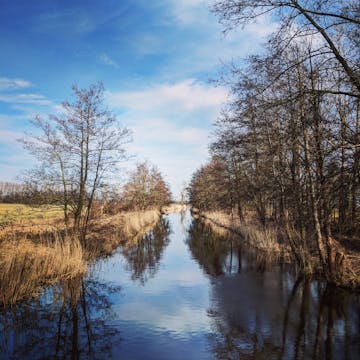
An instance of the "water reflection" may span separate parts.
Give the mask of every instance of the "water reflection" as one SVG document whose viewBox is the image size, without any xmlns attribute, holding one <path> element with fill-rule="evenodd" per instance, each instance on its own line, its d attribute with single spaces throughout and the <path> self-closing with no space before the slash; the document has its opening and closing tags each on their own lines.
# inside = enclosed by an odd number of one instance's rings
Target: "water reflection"
<svg viewBox="0 0 360 360">
<path fill-rule="evenodd" d="M 170 243 L 169 235 L 171 232 L 170 223 L 166 218 L 162 218 L 152 231 L 147 233 L 143 236 L 133 245 L 124 247 L 121 252 L 128 264 L 128 270 L 130 270 L 132 274 L 131 276 L 132 280 L 137 280 L 144 284 L 147 280 L 155 275 L 158 269 L 162 255 L 166 247 Z"/>
<path fill-rule="evenodd" d="M 55 359 L 59 358 L 74 359 L 118 358 L 133 359 L 320 359 L 358 359 L 360 351 L 360 296 L 326 284 L 321 281 L 298 277 L 296 273 L 260 253 L 250 251 L 234 238 L 219 237 L 199 221 L 192 221 L 188 213 L 168 215 L 159 226 L 133 246 L 121 249 L 110 257 L 100 260 L 85 279 L 77 278 L 49 288 L 44 295 L 33 301 L 21 304 L 0 313 L 0 359 Z"/>
<path fill-rule="evenodd" d="M 319 358 L 336 359 L 358 359 L 360 352 L 359 330 L 360 326 L 360 317 L 359 296 L 338 288 L 332 287 L 321 282 L 300 277 L 281 266 L 251 252 L 245 252 L 237 242 L 215 235 L 209 227 L 195 221 L 190 228 L 187 243 L 194 257 L 199 263 L 206 274 L 211 275 L 211 303 L 208 314 L 215 332 L 209 335 L 209 340 L 216 358 L 223 359 L 305 359 Z"/>
<path fill-rule="evenodd" d="M 200 220 L 194 220 L 188 231 L 188 237 L 186 241 L 192 254 L 206 274 L 214 276 L 222 275 L 228 268 L 226 265 L 227 256 L 229 251 L 229 243 L 226 238 L 216 235 L 209 226 L 205 226 Z M 232 265 L 229 270 L 232 271 Z M 233 263 L 231 258 L 230 264 Z"/>
<path fill-rule="evenodd" d="M 80 277 L 62 283 L 47 290 L 45 295 L 27 303 L 20 304 L 0 313 L 0 354 L 2 359 L 77 359 L 81 358 L 102 359 L 106 354 L 110 354 L 113 345 L 120 342 L 120 333 L 117 328 L 106 325 L 106 321 L 112 316 L 109 294 L 121 290 L 117 287 L 98 282 L 94 279 L 84 279 Z"/>
</svg>

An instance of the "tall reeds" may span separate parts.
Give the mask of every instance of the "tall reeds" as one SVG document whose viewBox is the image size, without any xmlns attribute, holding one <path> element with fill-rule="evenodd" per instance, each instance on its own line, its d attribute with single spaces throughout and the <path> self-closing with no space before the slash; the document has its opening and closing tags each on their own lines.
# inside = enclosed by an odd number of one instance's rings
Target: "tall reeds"
<svg viewBox="0 0 360 360">
<path fill-rule="evenodd" d="M 153 229 L 160 219 L 160 212 L 156 210 L 148 210 L 146 211 L 141 211 L 125 212 L 105 218 L 95 222 L 91 227 L 87 242 L 86 256 L 91 259 L 105 255 L 110 255 L 120 245 L 128 244 L 130 245 L 145 233 Z"/>
<path fill-rule="evenodd" d="M 83 256 L 83 250 L 78 240 L 74 238 L 55 236 L 55 239 L 51 239 L 46 243 L 43 242 L 35 243 L 24 238 L 9 241 L 1 243 L 0 262 L 0 305 L 4 307 L 15 303 L 27 297 L 37 295 L 41 286 L 55 283 L 61 279 L 69 279 L 86 273 L 86 263 Z"/>
<path fill-rule="evenodd" d="M 211 225 L 214 230 L 221 235 L 224 235 L 224 232 L 236 233 L 243 241 L 253 248 L 257 249 L 268 254 L 273 258 L 283 258 L 288 259 L 290 255 L 291 250 L 287 243 L 281 242 L 282 235 L 278 229 L 274 227 L 262 227 L 258 224 L 252 221 L 246 222 L 240 222 L 236 216 L 232 216 L 223 212 L 205 212 L 200 214 L 205 222 Z"/>
<path fill-rule="evenodd" d="M 80 243 L 78 235 L 67 235 L 64 228 L 56 230 L 48 226 L 44 227 L 29 228 L 28 231 L 23 228 L 4 229 L 0 235 L 0 307 L 10 306 L 21 300 L 37 295 L 42 286 L 54 284 L 62 280 L 74 279 L 85 274 L 87 270 L 87 263 L 94 260 L 98 257 L 111 254 L 121 244 L 132 244 L 145 233 L 151 231 L 160 219 L 160 212 L 155 210 L 122 213 L 93 221 L 90 225 L 90 229 L 85 247 Z"/>
</svg>

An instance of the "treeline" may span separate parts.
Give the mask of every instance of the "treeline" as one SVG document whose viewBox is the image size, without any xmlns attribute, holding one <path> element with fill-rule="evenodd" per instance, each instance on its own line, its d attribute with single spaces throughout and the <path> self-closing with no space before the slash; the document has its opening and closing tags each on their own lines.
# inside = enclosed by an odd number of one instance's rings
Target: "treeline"
<svg viewBox="0 0 360 360">
<path fill-rule="evenodd" d="M 357 1 L 323 1 L 319 2 L 285 1 L 225 1 L 217 2 L 214 10 L 229 28 L 246 23 L 265 13 L 274 13 L 279 27 L 271 37 L 262 55 L 250 57 L 242 68 L 233 66 L 230 75 L 222 79 L 231 85 L 233 99 L 216 123 L 216 139 L 211 145 L 212 161 L 193 174 L 189 194 L 191 203 L 202 210 L 218 209 L 231 210 L 236 209 L 241 220 L 251 212 L 263 227 L 275 222 L 285 230 L 290 244 L 296 254 L 317 253 L 323 273 L 331 280 L 337 281 L 338 268 L 344 266 L 345 258 L 334 239 L 350 238 L 354 246 L 360 233 L 359 205 L 360 137 L 360 8 Z M 300 263 L 305 258 L 297 255 Z"/>
<path fill-rule="evenodd" d="M 29 184 L 9 182 L 0 182 L 0 203 L 4 203 L 15 204 L 19 203 L 24 204 L 35 206 L 47 204 L 56 205 L 61 203 L 62 196 L 63 196 L 60 188 L 52 187 L 54 188 L 47 188 L 39 186 L 33 184 Z"/>
<path fill-rule="evenodd" d="M 170 203 L 171 201 L 171 193 L 168 185 L 165 181 L 161 173 L 157 167 L 147 162 L 142 162 L 137 164 L 135 169 L 130 173 L 127 182 L 121 188 L 119 192 L 115 192 L 106 203 L 105 212 L 114 213 L 121 211 L 138 210 L 142 210 L 154 208 L 159 208 Z"/>
<path fill-rule="evenodd" d="M 102 208 L 104 213 L 114 214 L 122 211 L 154 209 L 167 205 L 171 202 L 171 192 L 161 173 L 157 167 L 147 162 L 140 162 L 130 173 L 126 182 L 121 186 L 104 186 L 98 190 L 94 198 L 95 209 Z M 0 203 L 20 203 L 34 206 L 47 205 L 63 205 L 64 194 L 60 186 L 47 187 L 41 186 L 35 183 L 22 183 L 0 182 Z M 77 199 L 78 193 L 75 189 L 67 192 L 68 202 L 69 208 L 76 208 L 72 204 L 77 202 L 69 200 L 72 198 Z M 85 197 L 88 199 L 90 194 Z"/>
</svg>

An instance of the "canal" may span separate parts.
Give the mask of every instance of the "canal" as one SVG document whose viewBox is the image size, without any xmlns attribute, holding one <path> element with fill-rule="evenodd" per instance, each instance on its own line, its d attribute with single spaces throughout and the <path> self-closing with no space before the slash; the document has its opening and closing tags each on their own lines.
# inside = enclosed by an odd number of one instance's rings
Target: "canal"
<svg viewBox="0 0 360 360">
<path fill-rule="evenodd" d="M 192 218 L 189 212 L 166 215 L 156 228 L 134 244 L 121 247 L 111 256 L 92 264 L 86 277 L 60 283 L 48 288 L 37 298 L 0 312 L 0 359 L 192 359 L 360 359 L 360 300 L 358 294 L 330 286 L 319 280 L 308 280 L 298 276 L 293 269 L 268 257 L 245 248 L 239 242 L 217 235 L 199 221 Z"/>
</svg>

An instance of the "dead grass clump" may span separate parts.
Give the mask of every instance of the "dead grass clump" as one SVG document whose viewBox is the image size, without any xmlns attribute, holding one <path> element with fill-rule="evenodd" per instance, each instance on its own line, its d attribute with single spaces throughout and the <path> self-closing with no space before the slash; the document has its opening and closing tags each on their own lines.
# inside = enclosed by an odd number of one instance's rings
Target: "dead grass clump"
<svg viewBox="0 0 360 360">
<path fill-rule="evenodd" d="M 143 211 L 125 212 L 98 220 L 91 225 L 91 229 L 87 239 L 87 257 L 92 259 L 99 256 L 112 254 L 115 249 L 120 245 L 131 245 L 147 232 L 152 230 L 158 222 L 160 218 L 160 213 L 156 210 Z"/>
<path fill-rule="evenodd" d="M 75 239 L 66 238 L 64 239 L 57 238 L 54 242 L 53 240 L 47 244 L 36 244 L 28 240 L 24 239 L 16 241 L 3 242 L 0 255 L 0 302 L 1 306 L 6 306 L 11 305 L 18 301 L 30 296 L 34 296 L 38 293 L 40 286 L 47 285 L 55 283 L 61 279 L 70 279 L 86 273 L 86 262 L 84 261 L 82 248 L 79 242 Z"/>
<path fill-rule="evenodd" d="M 205 221 L 211 225 L 214 231 L 221 235 L 225 235 L 226 233 L 236 233 L 247 243 L 252 247 L 276 257 L 288 258 L 290 251 L 285 244 L 280 243 L 280 235 L 278 229 L 274 227 L 263 228 L 253 222 L 240 222 L 237 216 L 232 216 L 223 212 L 206 212 L 201 214 Z"/>
<path fill-rule="evenodd" d="M 171 204 L 164 206 L 161 209 L 161 213 L 164 214 L 178 213 L 179 212 L 184 211 L 187 209 L 187 205 L 186 204 L 182 204 L 172 203 Z"/>
<path fill-rule="evenodd" d="M 239 229 L 242 235 L 247 242 L 254 247 L 259 249 L 263 251 L 269 251 L 273 253 L 281 253 L 281 246 L 279 242 L 279 235 L 277 229 L 273 228 L 267 228 L 263 229 L 259 228 L 252 224 L 246 224 Z"/>
</svg>

